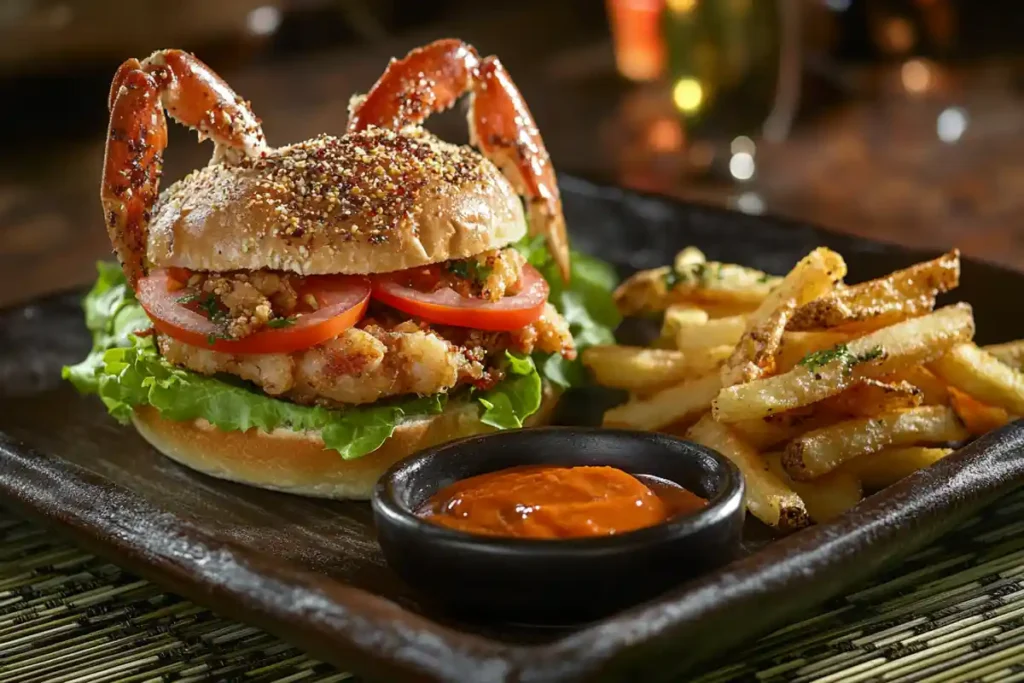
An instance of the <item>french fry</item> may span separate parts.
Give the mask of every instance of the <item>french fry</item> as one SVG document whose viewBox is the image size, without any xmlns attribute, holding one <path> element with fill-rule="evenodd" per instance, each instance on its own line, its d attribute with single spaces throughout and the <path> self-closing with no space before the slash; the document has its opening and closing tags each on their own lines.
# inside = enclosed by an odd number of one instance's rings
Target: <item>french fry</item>
<svg viewBox="0 0 1024 683">
<path fill-rule="evenodd" d="M 786 373 L 724 388 L 713 403 L 714 419 L 726 422 L 760 418 L 817 402 L 842 391 L 860 379 L 880 377 L 936 358 L 958 343 L 970 340 L 975 332 L 971 306 L 961 303 L 945 307 L 925 316 L 909 319 L 808 358 Z"/>
<path fill-rule="evenodd" d="M 1009 422 L 1010 418 L 1009 414 L 1002 408 L 988 405 L 955 388 L 950 388 L 950 400 L 952 407 L 969 432 L 974 436 L 979 436 L 1003 426 Z"/>
<path fill-rule="evenodd" d="M 680 351 L 616 345 L 601 345 L 587 348 L 583 351 L 582 362 L 593 373 L 596 380 L 600 385 L 638 392 L 650 392 L 679 382 L 687 378 L 707 374 L 719 366 L 730 354 L 730 346 L 706 350 L 702 353 L 686 354 Z"/>
<path fill-rule="evenodd" d="M 917 407 L 921 405 L 923 392 L 908 382 L 889 383 L 873 379 L 861 379 L 840 393 L 825 399 L 818 404 L 825 412 L 844 417 L 868 417 L 880 414 Z"/>
<path fill-rule="evenodd" d="M 711 320 L 740 315 L 748 315 L 758 308 L 756 303 L 733 302 L 714 302 L 702 301 L 699 305 L 707 312 Z"/>
<path fill-rule="evenodd" d="M 709 316 L 705 310 L 694 304 L 675 304 L 668 307 L 665 312 L 661 330 L 661 336 L 670 340 L 671 348 L 675 348 L 675 343 L 679 330 L 684 327 L 691 328 L 702 326 L 708 322 Z"/>
<path fill-rule="evenodd" d="M 1018 370 L 1024 370 L 1024 339 L 1004 343 L 984 346 L 983 350 L 994 356 L 1002 362 Z"/>
<path fill-rule="evenodd" d="M 725 345 L 731 348 L 735 346 L 743 334 L 746 327 L 746 317 L 741 315 L 710 320 L 706 320 L 700 324 L 680 324 L 676 332 L 676 348 L 684 352 L 688 351 L 701 350 Z"/>
<path fill-rule="evenodd" d="M 770 526 L 786 530 L 797 529 L 808 525 L 810 520 L 804 503 L 798 495 L 772 472 L 756 450 L 726 426 L 713 420 L 710 415 L 706 415 L 689 430 L 687 435 L 690 440 L 717 451 L 732 461 L 742 473 L 746 487 L 745 499 L 748 510 L 758 519 Z"/>
<path fill-rule="evenodd" d="M 959 281 L 960 267 L 959 250 L 954 250 L 938 258 L 896 271 L 884 277 L 847 287 L 838 288 L 830 294 L 800 307 L 792 316 L 787 326 L 788 330 L 811 330 L 833 328 L 852 324 L 859 325 L 869 322 L 875 326 L 883 326 L 929 312 L 934 308 L 936 296 L 957 287 Z"/>
<path fill-rule="evenodd" d="M 730 427 L 746 440 L 761 451 L 766 451 L 792 440 L 803 434 L 837 421 L 835 416 L 819 409 L 820 403 L 809 407 L 774 415 L 761 419 L 752 419 L 731 423 Z"/>
<path fill-rule="evenodd" d="M 678 270 L 667 266 L 638 272 L 626 279 L 615 291 L 613 295 L 616 305 L 624 316 L 664 311 L 669 305 L 688 302 L 700 303 L 704 302 L 737 305 L 759 305 L 780 279 L 751 268 L 719 262 L 686 263 Z"/>
<path fill-rule="evenodd" d="M 808 406 L 758 419 L 741 420 L 730 425 L 741 436 L 761 451 L 766 451 L 792 440 L 806 433 L 845 419 L 870 416 L 885 412 L 916 407 L 921 395 L 920 390 L 908 384 L 887 384 L 874 380 L 861 380 L 839 394 Z"/>
<path fill-rule="evenodd" d="M 825 523 L 840 516 L 858 504 L 864 496 L 861 481 L 851 473 L 843 471 L 835 471 L 809 482 L 801 482 L 793 481 L 784 470 L 781 463 L 781 453 L 775 452 L 763 455 L 773 474 L 800 496 L 806 507 L 808 513 L 814 523 Z"/>
<path fill-rule="evenodd" d="M 845 421 L 807 433 L 789 443 L 785 449 L 782 461 L 787 472 L 794 480 L 803 481 L 814 479 L 834 470 L 845 462 L 859 456 L 878 451 L 888 447 L 946 443 L 965 439 L 970 435 L 951 408 L 939 406 L 928 406 L 866 418 Z"/>
<path fill-rule="evenodd" d="M 906 447 L 902 448 L 888 448 L 874 453 L 858 456 L 844 463 L 840 470 L 858 478 L 866 490 L 873 491 L 882 489 L 917 471 L 933 464 L 954 451 L 949 448 Z"/>
<path fill-rule="evenodd" d="M 849 342 L 853 337 L 847 333 L 827 331 L 819 332 L 784 332 L 776 358 L 776 371 L 781 373 L 789 371 L 809 354 L 832 348 L 839 344 Z"/>
<path fill-rule="evenodd" d="M 775 355 L 790 316 L 796 308 L 830 292 L 846 273 L 846 265 L 840 255 L 826 248 L 818 248 L 803 258 L 765 298 L 754 313 L 750 315 L 743 335 L 739 342 L 733 355 L 721 370 L 724 385 L 729 386 L 753 380 L 774 369 Z"/>
<path fill-rule="evenodd" d="M 879 378 L 883 381 L 891 383 L 906 381 L 922 391 L 922 405 L 949 405 L 949 394 L 948 385 L 923 366 L 917 365 L 897 371 L 891 375 Z"/>
<path fill-rule="evenodd" d="M 1000 361 L 994 356 L 971 343 L 963 343 L 952 348 L 947 353 L 930 364 L 929 368 L 938 376 L 954 387 L 984 403 L 1002 408 L 1014 415 L 1024 415 L 1024 374 Z"/>
<path fill-rule="evenodd" d="M 721 381 L 716 371 L 702 377 L 685 381 L 679 384 L 662 390 L 648 397 L 633 400 L 605 412 L 603 426 L 650 430 L 658 430 L 706 411 L 721 388 Z"/>
<path fill-rule="evenodd" d="M 681 271 L 695 264 L 706 263 L 707 260 L 705 254 L 699 249 L 693 246 L 689 246 L 678 252 L 674 259 L 674 270 Z"/>
</svg>

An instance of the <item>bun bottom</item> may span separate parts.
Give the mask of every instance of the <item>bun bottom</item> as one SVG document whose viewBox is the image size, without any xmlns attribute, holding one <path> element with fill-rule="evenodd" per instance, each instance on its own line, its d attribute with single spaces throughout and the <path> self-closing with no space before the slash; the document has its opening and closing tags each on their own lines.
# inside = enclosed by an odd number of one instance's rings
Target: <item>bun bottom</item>
<svg viewBox="0 0 1024 683">
<path fill-rule="evenodd" d="M 480 407 L 475 402 L 458 405 L 450 405 L 440 414 L 402 423 L 378 449 L 360 458 L 345 460 L 335 451 L 326 449 L 318 433 L 279 429 L 269 433 L 255 429 L 244 432 L 220 430 L 203 419 L 186 422 L 167 420 L 155 409 L 148 406 L 135 408 L 132 419 L 135 427 L 142 437 L 163 454 L 185 466 L 211 476 L 263 488 L 320 498 L 368 500 L 378 479 L 392 464 L 416 452 L 445 442 L 495 430 L 479 421 Z M 527 426 L 539 426 L 549 422 L 557 399 L 556 393 L 546 388 L 540 409 L 529 418 Z"/>
</svg>

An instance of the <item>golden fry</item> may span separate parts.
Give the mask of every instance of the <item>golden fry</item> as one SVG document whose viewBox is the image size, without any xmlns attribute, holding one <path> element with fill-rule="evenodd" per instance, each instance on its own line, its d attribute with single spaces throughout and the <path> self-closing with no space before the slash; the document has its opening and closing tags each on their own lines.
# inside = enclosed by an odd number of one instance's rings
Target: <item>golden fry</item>
<svg viewBox="0 0 1024 683">
<path fill-rule="evenodd" d="M 949 405 L 949 392 L 947 384 L 922 365 L 918 365 L 902 369 L 890 375 L 879 378 L 883 381 L 890 383 L 907 382 L 922 391 L 922 405 Z"/>
<path fill-rule="evenodd" d="M 699 249 L 693 246 L 688 246 L 676 254 L 674 261 L 674 269 L 681 272 L 691 265 L 706 263 L 707 260 L 705 254 Z"/>
<path fill-rule="evenodd" d="M 952 407 L 967 429 L 973 436 L 980 436 L 994 429 L 1000 428 L 1010 421 L 1010 417 L 1005 409 L 985 404 L 957 389 L 950 388 L 950 400 Z"/>
<path fill-rule="evenodd" d="M 858 504 L 863 497 L 862 483 L 855 475 L 844 471 L 835 471 L 809 482 L 801 482 L 793 481 L 784 470 L 781 463 L 781 453 L 776 452 L 763 455 L 772 473 L 798 494 L 803 501 L 812 520 L 817 523 L 826 523 L 840 516 Z"/>
<path fill-rule="evenodd" d="M 658 430 L 706 411 L 722 386 L 717 371 L 699 378 L 687 380 L 679 384 L 662 390 L 646 398 L 632 400 L 605 412 L 603 426 L 650 430 Z"/>
<path fill-rule="evenodd" d="M 985 346 L 981 348 L 995 357 L 1004 363 L 1018 370 L 1024 370 L 1024 339 L 1004 343 Z"/>
<path fill-rule="evenodd" d="M 633 391 L 648 392 L 677 383 L 687 378 L 707 374 L 719 366 L 729 356 L 729 347 L 707 350 L 703 353 L 685 354 L 679 351 L 615 345 L 602 345 L 586 348 L 582 355 L 582 363 L 590 369 L 598 383 L 605 386 Z"/>
<path fill-rule="evenodd" d="M 869 322 L 875 326 L 884 326 L 929 312 L 934 308 L 936 296 L 956 287 L 959 283 L 960 267 L 959 250 L 954 250 L 938 258 L 896 271 L 884 277 L 852 286 L 839 288 L 829 295 L 806 304 L 794 313 L 786 329 L 793 330 L 811 330 L 832 328 L 848 325 L 862 325 Z"/>
<path fill-rule="evenodd" d="M 907 382 L 889 383 L 873 379 L 861 379 L 840 393 L 825 399 L 818 404 L 822 410 L 837 416 L 846 417 L 868 417 L 880 414 L 921 406 L 923 391 Z"/>
<path fill-rule="evenodd" d="M 706 415 L 689 430 L 687 435 L 690 440 L 717 451 L 732 461 L 742 472 L 746 487 L 746 505 L 751 514 L 766 524 L 786 531 L 807 526 L 810 520 L 804 503 L 798 495 L 772 472 L 756 450 L 726 426 L 713 420 L 710 415 Z"/>
<path fill-rule="evenodd" d="M 720 393 L 713 403 L 714 418 L 726 422 L 759 418 L 811 404 L 836 394 L 863 378 L 877 378 L 935 358 L 958 343 L 971 339 L 975 331 L 971 306 L 961 303 L 943 308 L 928 315 L 904 321 L 826 351 L 810 356 L 787 373 L 725 388 Z"/>
<path fill-rule="evenodd" d="M 858 478 L 866 490 L 873 491 L 882 489 L 919 470 L 930 466 L 954 451 L 949 448 L 906 447 L 902 448 L 888 448 L 874 453 L 858 456 L 844 463 L 840 470 Z"/>
<path fill-rule="evenodd" d="M 746 316 L 732 316 L 711 320 L 705 320 L 702 324 L 680 325 L 677 330 L 676 337 L 676 348 L 682 351 L 691 351 L 723 346 L 734 347 L 742 336 L 746 327 Z"/>
<path fill-rule="evenodd" d="M 793 479 L 801 481 L 811 480 L 834 470 L 843 463 L 856 457 L 881 450 L 889 447 L 947 443 L 965 439 L 970 435 L 951 408 L 939 406 L 928 406 L 913 409 L 842 422 L 808 433 L 790 442 L 784 452 L 783 465 Z"/>
<path fill-rule="evenodd" d="M 714 302 L 704 301 L 700 303 L 701 308 L 707 312 L 711 320 L 740 315 L 746 316 L 753 312 L 757 308 L 757 304 L 738 302 Z"/>
<path fill-rule="evenodd" d="M 1024 373 L 1004 364 L 995 357 L 972 343 L 964 343 L 956 346 L 930 364 L 929 368 L 938 376 L 954 387 L 984 403 L 1002 408 L 1014 415 L 1024 415 Z"/>
<path fill-rule="evenodd" d="M 810 406 L 777 414 L 761 419 L 744 420 L 732 423 L 729 426 L 747 441 L 760 450 L 765 451 L 790 441 L 801 435 L 837 421 L 835 416 L 819 408 L 820 404 Z"/>
<path fill-rule="evenodd" d="M 802 259 L 768 295 L 748 320 L 746 329 L 733 355 L 722 369 L 723 385 L 728 386 L 753 380 L 774 369 L 776 354 L 789 318 L 797 307 L 805 304 L 830 292 L 846 273 L 846 265 L 840 255 L 826 248 L 818 248 Z"/>
<path fill-rule="evenodd" d="M 684 263 L 681 269 L 662 267 L 638 272 L 622 282 L 613 294 L 616 305 L 624 316 L 664 311 L 669 305 L 679 303 L 718 303 L 734 305 L 759 305 L 780 280 L 757 270 L 737 265 L 717 262 Z"/>
<path fill-rule="evenodd" d="M 660 336 L 668 341 L 666 348 L 676 348 L 676 340 L 680 329 L 698 327 L 707 323 L 709 319 L 708 313 L 703 309 L 693 304 L 673 304 L 666 309 L 662 324 Z"/>
</svg>

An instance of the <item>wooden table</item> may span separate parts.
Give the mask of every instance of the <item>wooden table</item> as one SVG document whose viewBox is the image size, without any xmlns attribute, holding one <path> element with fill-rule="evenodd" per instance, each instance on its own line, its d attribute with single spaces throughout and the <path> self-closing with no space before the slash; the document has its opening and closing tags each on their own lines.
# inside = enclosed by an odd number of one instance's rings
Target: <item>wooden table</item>
<svg viewBox="0 0 1024 683">
<path fill-rule="evenodd" d="M 1024 268 L 1024 223 L 1018 218 L 1024 205 L 1024 101 L 1020 94 L 1018 69 L 1007 65 L 980 65 L 964 73 L 943 73 L 940 88 L 925 97 L 911 97 L 892 86 L 899 71 L 869 75 L 859 98 L 797 126 L 788 142 L 758 147 L 756 176 L 748 183 L 696 180 L 691 173 L 694 150 L 664 129 L 675 118 L 662 87 L 628 85 L 613 75 L 611 49 L 601 20 L 580 12 L 583 2 L 554 3 L 546 22 L 514 14 L 497 21 L 447 24 L 443 33 L 458 35 L 502 57 L 530 103 L 557 167 L 652 191 L 810 220 L 835 229 L 918 246 L 960 246 L 966 254 Z M 111 253 L 99 210 L 98 189 L 105 124 L 106 80 L 116 64 L 99 77 L 72 83 L 26 120 L 0 133 L 5 149 L 0 180 L 0 306 L 91 281 L 94 261 Z M 299 140 L 321 132 L 342 132 L 349 95 L 368 88 L 390 57 L 440 34 L 431 30 L 378 46 L 311 55 L 276 63 L 216 64 L 240 93 L 251 100 L 272 144 Z M 189 133 L 174 127 L 164 176 L 167 182 L 206 162 L 209 146 L 197 146 Z M 969 126 L 956 144 L 943 143 L 936 134 L 937 116 L 952 105 L 965 111 Z M 455 111 L 436 118 L 431 125 L 443 136 L 464 141 L 466 134 L 462 116 Z"/>
</svg>

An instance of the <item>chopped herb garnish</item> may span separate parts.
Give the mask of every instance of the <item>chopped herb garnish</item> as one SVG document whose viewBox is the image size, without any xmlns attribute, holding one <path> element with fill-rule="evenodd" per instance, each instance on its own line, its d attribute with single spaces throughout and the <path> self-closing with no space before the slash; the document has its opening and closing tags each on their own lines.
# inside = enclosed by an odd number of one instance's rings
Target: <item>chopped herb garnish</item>
<svg viewBox="0 0 1024 683">
<path fill-rule="evenodd" d="M 676 285 L 683 281 L 678 272 L 673 269 L 669 269 L 664 276 L 664 281 L 666 289 L 670 291 L 675 288 Z"/>
<path fill-rule="evenodd" d="M 226 313 L 215 295 L 208 293 L 205 297 L 199 300 L 199 307 L 204 313 L 208 320 L 216 322 L 222 320 Z"/>
<path fill-rule="evenodd" d="M 772 277 L 769 273 L 762 273 L 757 281 L 760 284 L 765 284 L 771 281 Z"/>
<path fill-rule="evenodd" d="M 471 281 L 477 284 L 481 284 L 493 273 L 493 268 L 486 265 L 481 264 L 477 261 L 472 259 L 458 260 L 448 262 L 447 266 L 447 270 L 451 273 L 460 278 Z"/>
<path fill-rule="evenodd" d="M 175 300 L 180 304 L 188 304 L 193 303 L 199 300 L 200 296 L 198 293 L 190 293 Z"/>
<path fill-rule="evenodd" d="M 219 337 L 215 334 L 210 333 L 207 337 L 207 343 L 211 346 L 215 344 L 218 338 Z"/>
<path fill-rule="evenodd" d="M 468 262 L 463 260 L 457 260 L 451 261 L 447 264 L 447 270 L 458 277 L 465 279 L 470 279 L 470 275 Z"/>
<path fill-rule="evenodd" d="M 835 361 L 852 357 L 846 344 L 840 344 L 830 349 L 822 350 L 809 353 L 798 363 L 813 372 Z"/>
<path fill-rule="evenodd" d="M 873 348 L 860 355 L 855 357 L 855 364 L 858 364 L 872 361 L 882 357 L 884 353 L 883 349 L 879 346 Z"/>
<path fill-rule="evenodd" d="M 878 359 L 884 355 L 883 348 L 877 346 L 861 354 L 853 354 L 847 344 L 840 344 L 829 349 L 809 353 L 798 363 L 808 368 L 811 372 L 815 372 L 825 366 L 835 362 L 841 362 L 845 374 L 849 374 L 856 365 Z"/>
<path fill-rule="evenodd" d="M 707 288 L 714 281 L 721 281 L 723 277 L 721 264 L 716 262 L 698 263 L 685 265 L 682 270 L 670 269 L 665 273 L 664 280 L 667 289 L 671 290 L 680 284 L 684 284 Z"/>
<path fill-rule="evenodd" d="M 475 269 L 476 273 L 476 277 L 478 281 L 482 282 L 486 280 L 493 272 L 493 268 L 489 266 L 477 264 Z"/>
<path fill-rule="evenodd" d="M 275 329 L 289 327 L 295 324 L 297 320 L 297 316 L 291 316 L 287 317 L 270 319 L 267 323 L 267 327 L 273 328 Z"/>
</svg>

